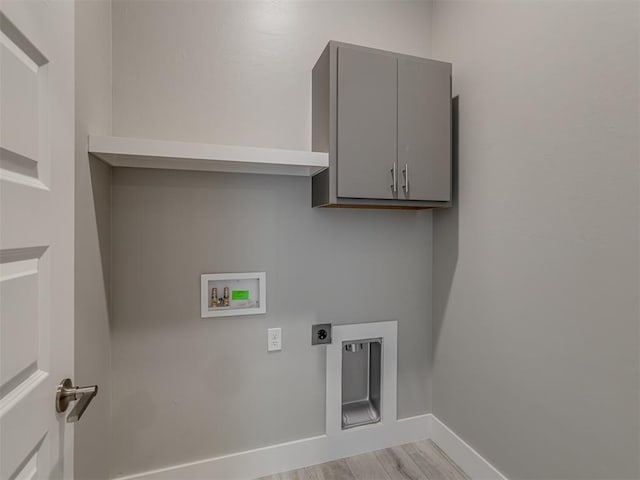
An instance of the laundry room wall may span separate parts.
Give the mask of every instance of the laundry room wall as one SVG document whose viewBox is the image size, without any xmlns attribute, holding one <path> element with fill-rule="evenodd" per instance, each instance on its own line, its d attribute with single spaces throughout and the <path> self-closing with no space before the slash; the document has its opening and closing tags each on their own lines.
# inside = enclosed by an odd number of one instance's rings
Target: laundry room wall
<svg viewBox="0 0 640 480">
<path fill-rule="evenodd" d="M 104 479 L 110 477 L 111 353 L 109 312 L 110 296 L 111 168 L 88 154 L 88 134 L 110 135 L 111 131 L 111 0 L 96 0 L 75 2 L 76 110 L 75 230 L 75 385 L 99 385 L 99 391 L 80 421 L 75 425 L 74 450 L 75 479 Z"/>
<path fill-rule="evenodd" d="M 454 209 L 434 213 L 434 413 L 509 478 L 567 479 L 631 479 L 640 477 L 639 241 L 640 2 L 639 1 L 438 1 L 434 4 L 433 52 L 454 62 L 453 90 L 458 99 L 457 159 L 458 193 Z"/>
<path fill-rule="evenodd" d="M 325 432 L 325 348 L 310 346 L 311 324 L 324 322 L 349 323 L 395 319 L 399 321 L 398 415 L 402 418 L 430 412 L 431 278 L 431 212 L 311 209 L 311 179 L 298 177 L 127 169 L 113 170 L 113 298 L 112 321 L 113 390 L 113 475 L 124 475 L 314 436 Z M 337 40 L 426 57 L 430 56 L 431 3 L 410 1 L 336 2 L 249 2 L 115 1 L 113 9 L 113 133 L 121 136 L 310 150 L 311 141 L 311 69 L 329 39 Z M 267 271 L 267 315 L 200 319 L 200 273 Z M 266 353 L 267 327 L 282 327 L 283 349 L 277 353 Z"/>
</svg>

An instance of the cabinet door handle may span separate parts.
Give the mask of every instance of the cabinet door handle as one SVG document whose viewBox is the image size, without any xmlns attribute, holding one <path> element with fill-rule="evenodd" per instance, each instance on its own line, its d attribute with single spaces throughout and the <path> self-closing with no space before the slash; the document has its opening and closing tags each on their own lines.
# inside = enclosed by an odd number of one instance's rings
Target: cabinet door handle
<svg viewBox="0 0 640 480">
<path fill-rule="evenodd" d="M 398 186 L 397 177 L 397 162 L 394 162 L 392 167 L 390 170 L 392 179 L 392 183 L 390 186 L 392 190 L 393 193 L 397 192 L 397 184 Z"/>
<path fill-rule="evenodd" d="M 405 182 L 402 188 L 403 188 L 404 193 L 407 194 L 409 193 L 409 178 L 408 163 L 405 163 L 405 167 L 402 171 L 404 178 L 404 182 Z"/>
</svg>

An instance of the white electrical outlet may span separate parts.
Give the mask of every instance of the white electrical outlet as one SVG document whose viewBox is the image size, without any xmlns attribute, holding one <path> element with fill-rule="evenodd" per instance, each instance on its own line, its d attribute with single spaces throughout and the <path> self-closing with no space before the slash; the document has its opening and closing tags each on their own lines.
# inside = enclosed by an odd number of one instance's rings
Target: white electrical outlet
<svg viewBox="0 0 640 480">
<path fill-rule="evenodd" d="M 268 340 L 267 351 L 280 351 L 282 348 L 282 335 L 281 328 L 268 328 Z"/>
</svg>

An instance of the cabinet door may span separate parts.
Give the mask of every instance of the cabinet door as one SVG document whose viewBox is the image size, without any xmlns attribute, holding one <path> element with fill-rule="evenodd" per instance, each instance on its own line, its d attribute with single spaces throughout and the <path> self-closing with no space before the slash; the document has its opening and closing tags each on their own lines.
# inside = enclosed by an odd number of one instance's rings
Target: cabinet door
<svg viewBox="0 0 640 480">
<path fill-rule="evenodd" d="M 423 59 L 413 59 L 404 57 L 398 59 L 398 143 L 399 195 L 400 199 L 439 201 L 449 201 L 451 196 L 451 65 L 447 63 Z"/>
<path fill-rule="evenodd" d="M 338 197 L 385 199 L 394 199 L 391 170 L 397 159 L 397 60 L 396 56 L 341 46 L 337 50 L 338 60 L 337 103 L 337 191 Z"/>
</svg>

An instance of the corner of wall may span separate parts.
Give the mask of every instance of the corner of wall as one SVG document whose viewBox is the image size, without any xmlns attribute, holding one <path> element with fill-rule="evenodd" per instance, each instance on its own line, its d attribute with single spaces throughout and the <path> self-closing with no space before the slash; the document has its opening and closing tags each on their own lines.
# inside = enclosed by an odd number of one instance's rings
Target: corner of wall
<svg viewBox="0 0 640 480">
<path fill-rule="evenodd" d="M 111 435 L 110 430 L 111 402 L 110 293 L 111 263 L 111 168 L 87 152 L 87 139 L 89 134 L 110 134 L 112 126 L 112 90 L 111 43 L 112 39 L 111 0 L 100 0 L 91 2 L 75 2 L 76 37 L 75 42 L 76 70 L 75 75 L 76 108 L 75 229 L 75 263 L 76 267 L 75 288 L 75 367 L 74 382 L 81 384 L 98 384 L 100 392 L 75 428 L 74 457 L 75 478 L 110 478 Z"/>
</svg>

